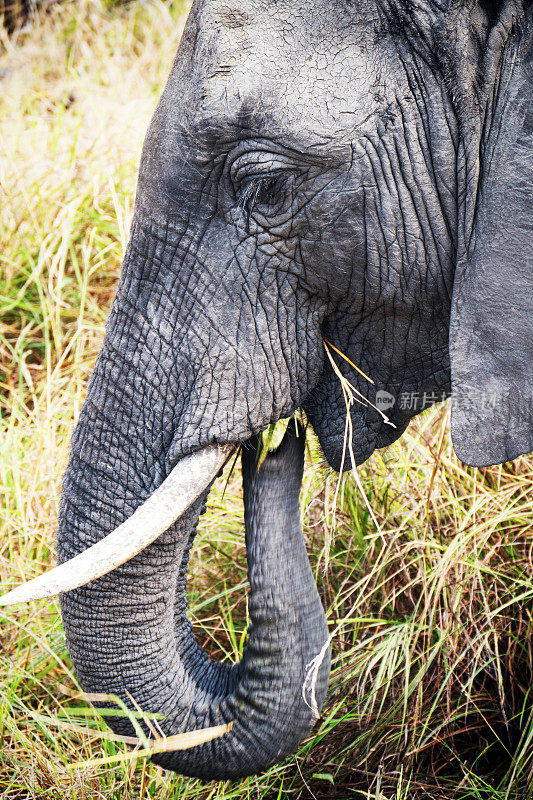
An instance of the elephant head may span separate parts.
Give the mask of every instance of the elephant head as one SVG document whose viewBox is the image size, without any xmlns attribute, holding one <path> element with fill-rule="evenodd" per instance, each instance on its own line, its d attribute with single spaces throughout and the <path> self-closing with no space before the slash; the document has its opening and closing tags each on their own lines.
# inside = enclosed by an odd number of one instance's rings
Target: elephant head
<svg viewBox="0 0 533 800">
<path fill-rule="evenodd" d="M 84 689 L 134 698 L 145 712 L 158 712 L 167 734 L 233 721 L 231 733 L 191 750 L 158 756 L 159 763 L 186 774 L 230 779 L 262 770 L 295 749 L 312 724 L 313 712 L 301 694 L 308 661 L 323 653 L 316 672 L 316 711 L 324 697 L 328 671 L 327 630 L 301 538 L 297 507 L 303 439 L 290 428 L 282 447 L 258 470 L 255 463 L 256 442 L 244 447 L 244 481 L 252 623 L 244 659 L 234 667 L 211 662 L 196 644 L 186 617 L 185 584 L 188 555 L 209 484 L 230 451 L 302 406 L 332 467 L 341 468 L 347 411 L 337 377 L 324 352 L 324 338 L 373 379 L 373 386 L 346 361 L 341 368 L 365 401 L 352 405 L 354 459 L 359 463 L 400 436 L 414 413 L 452 392 L 452 431 L 457 454 L 469 464 L 497 463 L 532 450 L 532 370 L 531 209 L 533 198 L 531 80 L 532 9 L 520 0 L 385 0 L 343 1 L 195 0 L 170 76 L 147 135 L 141 163 L 135 213 L 119 286 L 72 447 L 64 482 L 59 535 L 59 559 L 64 562 L 89 548 L 126 520 L 176 467 L 190 495 L 179 519 L 151 544 L 117 569 L 62 595 L 61 604 L 69 650 Z M 375 408 L 381 391 L 388 400 L 389 425 Z M 190 491 L 192 462 L 201 466 Z M 111 717 L 111 726 L 125 732 L 125 722 Z"/>
</svg>

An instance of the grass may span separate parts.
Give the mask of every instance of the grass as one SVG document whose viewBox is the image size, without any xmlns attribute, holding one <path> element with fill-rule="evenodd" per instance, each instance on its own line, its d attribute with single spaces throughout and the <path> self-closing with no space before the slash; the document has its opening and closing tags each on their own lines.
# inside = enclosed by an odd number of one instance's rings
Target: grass
<svg viewBox="0 0 533 800">
<path fill-rule="evenodd" d="M 311 436 L 302 495 L 303 528 L 332 633 L 333 663 L 330 691 L 321 721 L 296 755 L 263 775 L 237 783 L 204 784 L 163 771 L 113 739 L 78 691 L 64 642 L 57 602 L 10 609 L 2 613 L 0 671 L 0 798 L 182 798 L 203 800 L 350 797 L 372 800 L 525 800 L 533 795 L 532 611 L 533 607 L 533 459 L 523 457 L 503 466 L 475 470 L 459 464 L 450 447 L 447 406 L 439 406 L 418 417 L 400 443 L 375 455 L 358 473 L 377 525 L 350 473 L 341 480 L 326 468 Z M 0 60 L 0 333 L 1 443 L 0 576 L 3 591 L 45 569 L 54 559 L 54 535 L 62 470 L 119 271 L 132 210 L 136 172 L 143 135 L 174 55 L 183 22 L 183 6 L 154 3 L 111 7 L 82 0 L 50 7 L 32 30 L 19 34 L 16 47 L 5 40 Z M 189 596 L 197 636 L 215 657 L 235 660 L 243 650 L 247 613 L 241 494 L 237 470 L 226 487 L 224 475 L 213 490 L 191 562 Z"/>
</svg>

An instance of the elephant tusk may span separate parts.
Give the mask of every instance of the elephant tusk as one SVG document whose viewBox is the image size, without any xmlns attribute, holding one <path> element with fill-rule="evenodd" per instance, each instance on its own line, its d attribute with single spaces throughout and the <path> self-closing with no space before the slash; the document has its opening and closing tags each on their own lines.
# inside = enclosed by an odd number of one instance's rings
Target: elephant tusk
<svg viewBox="0 0 533 800">
<path fill-rule="evenodd" d="M 81 586 L 106 574 L 135 556 L 165 532 L 192 504 L 214 479 L 233 451 L 234 445 L 210 445 L 180 460 L 157 490 L 122 524 L 98 542 L 69 560 L 41 575 L 17 587 L 0 598 L 0 606 L 4 606 L 46 598 Z"/>
</svg>

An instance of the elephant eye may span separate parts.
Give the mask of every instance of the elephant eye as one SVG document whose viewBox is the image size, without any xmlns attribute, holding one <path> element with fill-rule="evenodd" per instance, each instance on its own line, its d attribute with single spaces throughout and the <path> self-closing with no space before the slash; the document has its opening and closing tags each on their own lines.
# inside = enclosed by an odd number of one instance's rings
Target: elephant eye
<svg viewBox="0 0 533 800">
<path fill-rule="evenodd" d="M 262 205 L 269 207 L 273 206 L 276 202 L 279 188 L 280 177 L 276 175 L 260 175 L 249 179 L 241 184 L 241 192 L 239 200 L 239 205 L 248 217 L 257 206 Z"/>
</svg>

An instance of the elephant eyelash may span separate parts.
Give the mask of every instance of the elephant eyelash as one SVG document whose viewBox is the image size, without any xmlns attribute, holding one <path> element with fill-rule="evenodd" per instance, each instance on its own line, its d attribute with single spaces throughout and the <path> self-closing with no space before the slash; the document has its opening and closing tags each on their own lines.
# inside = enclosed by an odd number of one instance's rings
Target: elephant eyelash
<svg viewBox="0 0 533 800">
<path fill-rule="evenodd" d="M 239 206 L 246 214 L 249 220 L 250 215 L 257 204 L 262 203 L 271 204 L 275 199 L 278 182 L 278 176 L 259 176 L 248 181 L 242 191 L 239 201 Z"/>
</svg>

